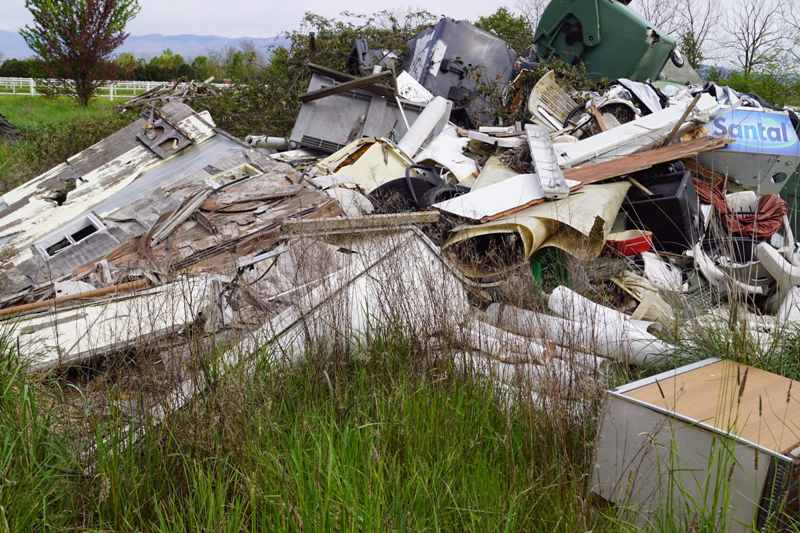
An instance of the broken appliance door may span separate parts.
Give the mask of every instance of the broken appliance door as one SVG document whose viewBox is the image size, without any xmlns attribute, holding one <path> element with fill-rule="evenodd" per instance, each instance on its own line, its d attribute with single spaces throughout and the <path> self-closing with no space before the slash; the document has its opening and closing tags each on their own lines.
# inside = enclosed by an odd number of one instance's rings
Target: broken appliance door
<svg viewBox="0 0 800 533">
<path fill-rule="evenodd" d="M 716 113 L 707 127 L 711 136 L 729 138 L 732 142 L 725 147 L 712 152 L 701 154 L 698 159 L 702 165 L 720 174 L 729 176 L 745 187 L 763 194 L 778 194 L 790 179 L 797 173 L 800 162 L 800 141 L 788 113 L 784 111 L 765 110 L 747 107 L 726 107 Z"/>
<path fill-rule="evenodd" d="M 401 101 L 371 92 L 367 89 L 353 89 L 303 103 L 289 139 L 302 147 L 333 153 L 346 146 L 351 142 L 362 137 L 401 139 L 408 131 L 406 121 L 410 127 L 425 107 L 409 102 Z M 326 88 L 336 87 L 338 80 L 328 75 L 318 72 L 313 72 L 308 93 Z"/>
<path fill-rule="evenodd" d="M 797 410 L 782 407 L 800 384 L 787 378 L 730 361 L 708 359 L 608 390 L 600 421 L 589 490 L 593 494 L 628 511 L 637 525 L 644 526 L 668 512 L 675 523 L 675 528 L 688 532 L 697 518 L 696 510 L 701 509 L 714 519 L 713 530 L 741 533 L 753 531 L 784 531 L 779 523 L 797 516 L 798 463 Z M 727 497 L 718 497 L 721 490 Z"/>
<path fill-rule="evenodd" d="M 409 42 L 410 57 L 405 70 L 415 79 L 433 94 L 454 101 L 455 111 L 465 112 L 472 124 L 490 124 L 494 117 L 485 98 L 480 95 L 482 85 L 507 84 L 511 79 L 517 54 L 501 39 L 476 27 L 468 22 L 442 18 L 435 26 L 420 33 Z"/>
</svg>

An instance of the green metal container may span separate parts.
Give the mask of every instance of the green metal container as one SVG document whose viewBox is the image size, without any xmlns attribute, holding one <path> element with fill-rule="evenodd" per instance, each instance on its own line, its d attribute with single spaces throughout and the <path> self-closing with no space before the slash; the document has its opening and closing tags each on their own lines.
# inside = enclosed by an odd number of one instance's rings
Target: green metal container
<svg viewBox="0 0 800 533">
<path fill-rule="evenodd" d="M 552 0 L 542 15 L 534 40 L 539 56 L 545 59 L 555 56 L 570 64 L 583 63 L 592 79 L 612 79 L 626 78 L 637 81 L 656 80 L 676 49 L 676 41 L 661 34 L 622 3 L 616 0 Z M 675 61 L 680 64 L 681 60 L 677 56 Z"/>
</svg>

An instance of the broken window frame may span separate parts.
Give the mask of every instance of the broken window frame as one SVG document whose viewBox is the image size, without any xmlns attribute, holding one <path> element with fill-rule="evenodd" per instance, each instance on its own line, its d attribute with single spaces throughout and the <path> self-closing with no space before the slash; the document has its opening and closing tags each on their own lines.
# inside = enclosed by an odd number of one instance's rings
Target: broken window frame
<svg viewBox="0 0 800 533">
<path fill-rule="evenodd" d="M 55 257 L 74 246 L 84 241 L 93 235 L 107 230 L 105 224 L 94 213 L 90 213 L 85 216 L 70 224 L 60 231 L 52 233 L 34 244 L 34 247 L 41 256 L 45 259 L 50 259 Z M 53 248 L 64 243 L 64 244 L 56 249 Z M 85 232 L 92 227 L 93 231 Z"/>
</svg>

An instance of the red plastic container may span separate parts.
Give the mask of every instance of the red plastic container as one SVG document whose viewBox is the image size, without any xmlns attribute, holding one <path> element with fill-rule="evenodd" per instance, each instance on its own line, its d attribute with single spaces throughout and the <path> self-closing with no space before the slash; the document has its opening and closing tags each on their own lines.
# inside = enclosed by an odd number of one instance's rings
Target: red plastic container
<svg viewBox="0 0 800 533">
<path fill-rule="evenodd" d="M 653 246 L 653 235 L 651 231 L 632 230 L 610 235 L 607 244 L 624 256 L 632 256 L 639 255 L 645 252 L 652 250 Z"/>
</svg>

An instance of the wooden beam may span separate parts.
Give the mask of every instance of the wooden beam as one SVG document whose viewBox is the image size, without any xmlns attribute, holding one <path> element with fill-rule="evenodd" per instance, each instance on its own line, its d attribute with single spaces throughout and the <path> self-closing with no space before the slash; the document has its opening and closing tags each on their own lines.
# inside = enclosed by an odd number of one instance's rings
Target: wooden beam
<svg viewBox="0 0 800 533">
<path fill-rule="evenodd" d="M 10 307 L 4 309 L 0 309 L 0 318 L 17 315 L 28 312 L 78 300 L 91 299 L 107 296 L 113 294 L 126 293 L 134 291 L 138 289 L 147 287 L 150 282 L 144 279 L 94 290 L 62 297 Z"/>
<path fill-rule="evenodd" d="M 361 216 L 357 217 L 342 217 L 288 221 L 283 223 L 281 227 L 282 231 L 291 234 L 298 234 L 315 232 L 372 229 L 391 227 L 396 227 L 405 225 L 432 224 L 439 221 L 440 215 L 439 211 L 424 211 L 418 212 Z"/>
</svg>

